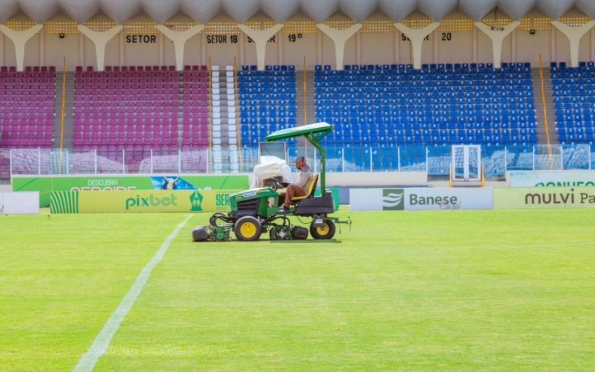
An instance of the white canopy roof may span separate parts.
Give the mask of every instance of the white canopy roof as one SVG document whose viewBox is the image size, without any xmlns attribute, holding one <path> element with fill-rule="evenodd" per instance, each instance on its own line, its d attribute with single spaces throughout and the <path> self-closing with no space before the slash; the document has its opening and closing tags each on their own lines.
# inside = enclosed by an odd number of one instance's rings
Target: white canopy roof
<svg viewBox="0 0 595 372">
<path fill-rule="evenodd" d="M 520 19 L 535 7 L 554 20 L 558 19 L 570 9 L 574 8 L 595 19 L 595 0 L 0 0 L 0 23 L 22 12 L 40 24 L 62 11 L 78 23 L 82 24 L 98 13 L 103 12 L 120 25 L 143 12 L 159 23 L 163 23 L 178 13 L 185 14 L 200 23 L 205 23 L 218 14 L 225 13 L 239 23 L 243 23 L 261 11 L 280 23 L 301 12 L 316 21 L 321 22 L 339 11 L 357 22 L 361 22 L 376 10 L 380 10 L 393 20 L 400 21 L 417 10 L 435 21 L 439 21 L 452 12 L 459 10 L 477 22 L 495 8 L 516 20 Z"/>
</svg>

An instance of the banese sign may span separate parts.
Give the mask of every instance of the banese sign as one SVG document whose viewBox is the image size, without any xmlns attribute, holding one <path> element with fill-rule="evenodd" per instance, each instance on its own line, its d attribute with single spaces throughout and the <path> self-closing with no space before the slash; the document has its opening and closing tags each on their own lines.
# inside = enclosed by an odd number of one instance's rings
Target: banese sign
<svg viewBox="0 0 595 372">
<path fill-rule="evenodd" d="M 350 209 L 353 211 L 372 211 L 385 210 L 390 211 L 413 210 L 462 210 L 493 209 L 493 188 L 467 188 L 463 189 L 445 188 L 370 188 L 368 189 L 350 189 Z"/>
<path fill-rule="evenodd" d="M 520 171 L 512 171 L 509 173 L 511 187 L 589 187 L 595 187 L 595 171 L 532 171 L 528 172 Z"/>
</svg>

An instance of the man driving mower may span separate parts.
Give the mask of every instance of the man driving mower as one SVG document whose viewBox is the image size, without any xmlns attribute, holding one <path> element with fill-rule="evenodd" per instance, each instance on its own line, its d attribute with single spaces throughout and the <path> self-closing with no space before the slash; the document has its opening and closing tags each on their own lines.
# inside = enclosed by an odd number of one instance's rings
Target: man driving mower
<svg viewBox="0 0 595 372">
<path fill-rule="evenodd" d="M 308 165 L 306 164 L 305 157 L 301 156 L 298 156 L 295 161 L 296 168 L 301 172 L 298 182 L 292 183 L 281 182 L 281 185 L 287 188 L 285 192 L 280 193 L 279 202 L 283 201 L 282 208 L 278 212 L 285 213 L 289 211 L 291 202 L 294 196 L 305 196 L 308 192 L 309 186 L 313 179 L 313 173 Z"/>
</svg>

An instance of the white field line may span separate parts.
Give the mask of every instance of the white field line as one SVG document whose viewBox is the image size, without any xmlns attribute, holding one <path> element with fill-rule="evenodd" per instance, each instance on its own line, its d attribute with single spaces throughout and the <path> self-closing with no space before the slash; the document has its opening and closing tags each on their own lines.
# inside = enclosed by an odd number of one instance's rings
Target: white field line
<svg viewBox="0 0 595 372">
<path fill-rule="evenodd" d="M 180 230 L 183 228 L 193 215 L 189 215 L 185 220 L 181 222 L 165 241 L 152 259 L 143 269 L 130 289 L 117 308 L 112 314 L 94 341 L 91 347 L 81 358 L 73 371 L 78 372 L 89 371 L 93 371 L 95 365 L 99 359 L 107 350 L 110 344 L 112 338 L 127 315 L 147 282 L 150 275 L 155 266 L 161 261 L 168 249 L 171 243 L 177 236 Z"/>
</svg>

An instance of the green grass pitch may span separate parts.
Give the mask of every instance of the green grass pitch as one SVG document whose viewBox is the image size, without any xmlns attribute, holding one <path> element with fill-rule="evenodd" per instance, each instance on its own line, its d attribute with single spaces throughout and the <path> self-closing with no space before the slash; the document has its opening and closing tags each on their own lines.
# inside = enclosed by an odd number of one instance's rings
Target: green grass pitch
<svg viewBox="0 0 595 372">
<path fill-rule="evenodd" d="M 94 371 L 566 371 L 588 371 L 595 363 L 595 213 L 587 210 L 410 212 L 351 212 L 343 210 L 336 215 L 353 219 L 352 231 L 342 224 L 337 244 L 317 241 L 282 243 L 258 242 L 192 243 L 191 228 L 208 223 L 209 214 L 194 215 L 170 244 L 114 335 L 105 353 L 97 360 Z M 94 215 L 0 216 L 0 371 L 72 371 L 148 264 L 187 215 L 178 214 Z"/>
</svg>

